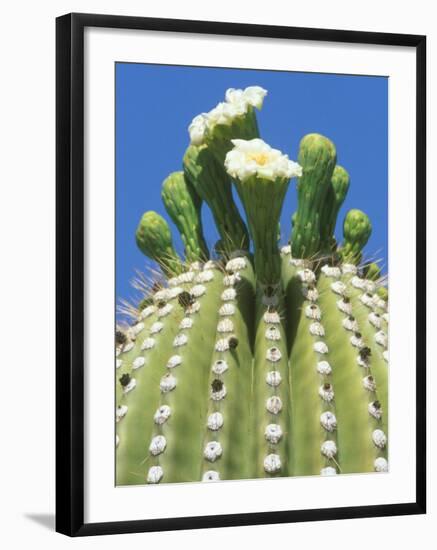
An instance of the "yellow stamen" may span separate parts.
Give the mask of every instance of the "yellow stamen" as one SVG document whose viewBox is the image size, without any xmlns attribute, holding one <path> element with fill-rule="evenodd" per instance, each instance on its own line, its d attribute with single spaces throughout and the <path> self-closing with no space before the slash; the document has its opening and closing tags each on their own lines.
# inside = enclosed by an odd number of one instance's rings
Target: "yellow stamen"
<svg viewBox="0 0 437 550">
<path fill-rule="evenodd" d="M 262 166 L 266 164 L 269 160 L 268 155 L 267 153 L 252 153 L 247 155 L 248 160 L 254 160 L 257 164 Z"/>
</svg>

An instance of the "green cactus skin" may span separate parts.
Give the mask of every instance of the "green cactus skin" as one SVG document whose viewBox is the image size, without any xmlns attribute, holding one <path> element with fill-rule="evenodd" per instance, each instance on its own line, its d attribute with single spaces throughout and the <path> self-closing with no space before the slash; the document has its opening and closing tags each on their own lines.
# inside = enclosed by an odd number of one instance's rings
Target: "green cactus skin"
<svg viewBox="0 0 437 550">
<path fill-rule="evenodd" d="M 151 420 L 159 402 L 160 397 L 159 388 L 159 381 L 163 371 L 168 350 L 178 330 L 179 320 L 182 316 L 182 310 L 175 299 L 168 303 L 174 308 L 171 315 L 158 317 L 159 308 L 149 317 L 143 321 L 145 326 L 141 332 L 137 335 L 134 348 L 128 353 L 122 353 L 116 358 L 124 363 L 116 371 L 116 400 L 117 406 L 128 406 L 127 414 L 118 422 L 116 431 L 119 439 L 116 453 L 116 485 L 144 484 L 144 472 L 148 457 L 148 447 L 153 427 Z M 136 387 L 127 394 L 123 393 L 119 378 L 124 374 L 128 374 L 136 380 Z M 152 349 L 141 350 L 141 346 L 146 338 L 153 338 L 156 342 Z M 149 333 L 151 328 L 156 322 L 162 322 L 163 327 L 161 331 L 154 335 Z M 133 369 L 133 362 L 139 358 L 144 358 L 144 365 Z"/>
<path fill-rule="evenodd" d="M 187 343 L 179 347 L 171 346 L 166 349 L 166 356 L 161 373 L 165 371 L 176 377 L 177 383 L 175 388 L 170 391 L 161 393 L 160 406 L 167 405 L 171 410 L 171 416 L 163 425 L 154 425 L 154 436 L 163 435 L 166 440 L 166 449 L 159 455 L 150 457 L 149 466 L 161 466 L 163 473 L 163 482 L 199 481 L 202 464 L 202 436 L 206 418 L 208 392 L 207 383 L 218 315 L 218 307 L 222 285 L 222 277 L 219 271 L 214 270 L 214 280 L 203 284 L 207 292 L 197 300 L 200 305 L 199 311 L 188 316 L 194 321 L 190 329 L 181 329 L 177 335 L 187 335 Z M 181 364 L 173 368 L 164 369 L 167 362 L 173 354 L 181 357 Z"/>
<path fill-rule="evenodd" d="M 180 171 L 170 174 L 163 183 L 161 196 L 166 210 L 179 230 L 185 249 L 185 258 L 189 263 L 199 260 L 204 261 L 209 258 L 208 249 L 203 234 L 200 210 L 202 201 L 193 188 L 185 180 L 184 173 Z"/>
<path fill-rule="evenodd" d="M 361 262 L 362 254 L 362 250 L 367 243 L 371 234 L 372 228 L 369 218 L 365 213 L 357 209 L 350 209 L 345 217 L 343 227 L 344 242 L 340 251 L 343 261 L 358 264 Z"/>
<path fill-rule="evenodd" d="M 242 181 L 235 178 L 235 184 L 246 213 L 250 233 L 254 246 L 254 259 L 257 281 L 262 285 L 276 285 L 280 279 L 281 271 L 281 263 L 278 245 L 278 225 L 283 203 L 290 179 L 284 178 L 278 178 L 274 181 L 256 176 L 253 176 Z"/>
<path fill-rule="evenodd" d="M 332 254 L 336 247 L 336 242 L 334 234 L 338 213 L 344 201 L 348 191 L 350 183 L 350 178 L 348 172 L 342 167 L 337 164 L 334 169 L 330 185 L 325 200 L 320 221 L 320 247 L 323 254 Z"/>
<path fill-rule="evenodd" d="M 159 264 L 165 275 L 170 276 L 181 272 L 181 261 L 174 249 L 170 229 L 166 221 L 160 215 L 153 211 L 148 211 L 143 214 L 136 231 L 136 242 L 138 247 L 145 255 L 154 260 Z"/>
<path fill-rule="evenodd" d="M 227 274 L 224 279 L 223 293 L 233 288 L 236 292 L 235 300 L 221 301 L 222 307 L 226 304 L 235 307 L 235 312 L 231 315 L 224 315 L 225 311 L 221 307 L 216 336 L 216 343 L 227 338 L 236 338 L 237 347 L 222 351 L 214 350 L 211 363 L 208 392 L 209 396 L 208 418 L 212 420 L 216 418 L 209 415 L 222 414 L 223 425 L 217 429 L 217 423 L 205 428 L 204 449 L 210 442 L 218 442 L 222 448 L 222 455 L 213 462 L 204 457 L 202 478 L 206 478 L 213 472 L 222 479 L 242 479 L 255 477 L 251 454 L 253 447 L 252 427 L 251 423 L 253 364 L 251 345 L 251 327 L 248 321 L 253 319 L 254 275 L 252 265 L 247 261 L 246 267 L 239 272 L 239 281 L 234 282 L 235 274 Z M 223 382 L 226 395 L 219 400 L 220 394 L 215 393 L 215 400 L 212 396 L 213 386 Z M 225 371 L 221 372 L 222 361 L 228 366 Z"/>
<path fill-rule="evenodd" d="M 321 239 L 320 235 L 322 212 L 329 189 L 336 161 L 336 150 L 334 144 L 327 138 L 319 134 L 308 134 L 301 140 L 298 158 L 298 162 L 302 168 L 303 174 L 298 180 L 298 209 L 292 232 L 292 253 L 294 258 L 312 258 L 321 251 Z"/>
<path fill-rule="evenodd" d="M 272 477 L 289 475 L 289 448 L 287 442 L 290 432 L 290 402 L 289 371 L 286 337 L 283 320 L 281 316 L 284 309 L 284 303 L 281 289 L 274 292 L 266 291 L 258 285 L 257 296 L 257 327 L 255 339 L 253 407 L 254 411 L 253 420 L 254 424 L 255 462 L 256 468 L 254 477 Z M 269 462 L 280 459 L 277 465 Z"/>
<path fill-rule="evenodd" d="M 335 403 L 328 403 L 322 400 L 319 394 L 319 389 L 323 383 L 331 383 L 331 376 L 325 376 L 318 373 L 317 366 L 318 362 L 327 359 L 314 350 L 314 343 L 320 341 L 325 341 L 324 337 L 313 336 L 310 332 L 310 325 L 316 320 L 307 317 L 306 311 L 310 306 L 320 307 L 318 300 L 310 300 L 304 297 L 303 290 L 308 286 L 302 283 L 298 275 L 303 269 L 307 269 L 308 265 L 290 265 L 290 255 L 285 255 L 282 262 L 282 274 L 283 284 L 286 291 L 287 329 L 288 340 L 290 347 L 290 384 L 292 392 L 291 397 L 291 415 L 292 419 L 291 436 L 288 442 L 292 464 L 293 475 L 319 475 L 322 469 L 329 466 L 336 468 L 336 463 L 324 457 L 321 452 L 321 447 L 325 440 L 331 440 L 336 442 L 336 429 L 332 432 L 326 432 L 321 425 L 321 416 L 326 410 L 336 415 L 335 408 Z"/>
<path fill-rule="evenodd" d="M 360 367 L 357 363 L 358 349 L 351 344 L 350 339 L 354 333 L 343 328 L 342 323 L 346 316 L 338 309 L 336 303 L 341 298 L 330 289 L 333 280 L 321 274 L 318 286 L 323 322 L 326 332 L 326 342 L 329 349 L 328 360 L 332 367 L 332 376 L 336 405 L 338 448 L 338 458 L 342 473 L 374 472 L 374 461 L 378 455 L 378 451 L 372 441 L 372 431 L 380 427 L 380 422 L 373 418 L 368 411 L 368 404 L 376 399 L 375 392 L 367 391 L 363 386 L 363 378 L 373 372 L 373 357 L 371 362 L 372 369 Z M 367 346 L 368 342 L 364 337 L 362 326 L 358 323 L 359 330 Z M 355 317 L 354 306 L 351 313 Z"/>
<path fill-rule="evenodd" d="M 377 263 L 373 262 L 369 264 L 364 268 L 365 277 L 370 280 L 373 281 L 377 281 L 380 279 L 381 275 L 381 269 Z"/>
<path fill-rule="evenodd" d="M 216 225 L 221 238 L 221 250 L 229 254 L 235 250 L 249 250 L 249 235 L 245 224 L 234 201 L 232 194 L 231 181 L 224 168 L 223 163 L 219 164 L 206 145 L 198 147 L 194 146 L 188 147 L 183 160 L 185 177 L 201 199 L 206 202 L 211 210 Z"/>
</svg>

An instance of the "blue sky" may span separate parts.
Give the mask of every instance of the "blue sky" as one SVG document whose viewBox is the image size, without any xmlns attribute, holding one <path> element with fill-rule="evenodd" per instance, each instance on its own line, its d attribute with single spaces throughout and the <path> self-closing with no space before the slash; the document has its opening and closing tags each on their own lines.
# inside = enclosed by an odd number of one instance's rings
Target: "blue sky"
<svg viewBox="0 0 437 550">
<path fill-rule="evenodd" d="M 337 239 L 342 241 L 342 223 L 345 213 L 351 208 L 358 208 L 369 214 L 374 230 L 365 250 L 368 256 L 378 256 L 387 265 L 388 133 L 388 79 L 380 77 L 323 74 L 117 63 L 116 72 L 116 298 L 133 299 L 138 296 L 130 284 L 136 269 L 144 272 L 151 263 L 135 246 L 135 230 L 141 215 L 147 210 L 155 210 L 167 219 L 172 229 L 176 249 L 181 253 L 183 248 L 177 231 L 165 211 L 160 195 L 162 182 L 170 172 L 180 170 L 184 152 L 189 143 L 187 126 L 195 115 L 209 110 L 222 100 L 226 89 L 258 85 L 269 91 L 258 117 L 261 137 L 272 146 L 288 154 L 291 159 L 297 159 L 299 141 L 306 133 L 317 132 L 329 137 L 336 144 L 338 161 L 351 175 L 351 184 L 347 198 L 340 212 L 336 230 Z M 291 216 L 297 206 L 296 181 L 292 180 L 283 208 L 281 226 L 284 244 L 289 237 Z M 218 238 L 210 212 L 204 204 L 202 212 L 206 240 L 211 248 Z"/>
</svg>

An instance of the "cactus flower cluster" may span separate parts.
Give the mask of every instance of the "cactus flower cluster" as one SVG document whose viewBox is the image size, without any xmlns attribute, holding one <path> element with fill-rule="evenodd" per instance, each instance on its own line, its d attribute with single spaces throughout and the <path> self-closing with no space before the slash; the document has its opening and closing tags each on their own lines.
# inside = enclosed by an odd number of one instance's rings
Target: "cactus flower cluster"
<svg viewBox="0 0 437 550">
<path fill-rule="evenodd" d="M 327 137 L 314 133 L 302 137 L 296 162 L 260 139 L 256 115 L 268 93 L 256 85 L 242 90 L 228 89 L 224 100 L 207 113 L 196 116 L 189 126 L 190 143 L 181 162 L 180 171 L 170 173 L 161 186 L 165 209 L 179 231 L 184 248 L 183 257 L 176 252 L 170 228 L 164 218 L 149 210 L 139 221 L 135 240 L 143 254 L 155 261 L 161 273 L 148 285 L 139 304 L 132 308 L 132 323 L 117 327 L 115 338 L 116 411 L 116 485 L 129 485 L 289 476 L 382 472 L 388 471 L 388 288 L 377 263 L 364 260 L 363 250 L 373 230 L 368 216 L 357 208 L 347 212 L 343 224 L 343 242 L 338 244 L 334 235 L 338 215 L 350 186 L 348 170 L 337 164 L 336 146 Z M 296 185 L 298 206 L 290 216 L 289 241 L 281 244 L 278 240 L 279 222 L 289 186 Z M 220 239 L 212 251 L 208 250 L 202 227 L 201 208 L 210 208 Z M 233 186 L 244 209 L 240 212 L 232 196 Z"/>
</svg>

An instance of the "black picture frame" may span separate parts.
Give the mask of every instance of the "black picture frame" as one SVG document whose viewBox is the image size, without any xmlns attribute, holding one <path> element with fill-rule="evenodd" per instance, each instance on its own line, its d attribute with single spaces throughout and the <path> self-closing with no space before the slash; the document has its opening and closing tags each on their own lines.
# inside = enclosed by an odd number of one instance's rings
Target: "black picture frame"
<svg viewBox="0 0 437 550">
<path fill-rule="evenodd" d="M 56 146 L 57 214 L 56 267 L 57 271 L 56 308 L 56 363 L 56 530 L 70 536 L 78 536 L 233 526 L 418 514 L 426 513 L 426 335 L 426 217 L 426 36 L 244 24 L 73 13 L 56 19 Z M 416 328 L 416 435 L 416 498 L 414 502 L 393 504 L 302 510 L 154 519 L 100 523 L 84 523 L 84 249 L 84 31 L 85 27 L 98 27 L 222 35 L 384 45 L 415 48 L 417 64 L 416 85 L 416 198 Z"/>
</svg>

